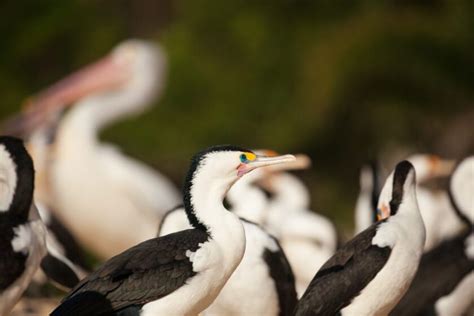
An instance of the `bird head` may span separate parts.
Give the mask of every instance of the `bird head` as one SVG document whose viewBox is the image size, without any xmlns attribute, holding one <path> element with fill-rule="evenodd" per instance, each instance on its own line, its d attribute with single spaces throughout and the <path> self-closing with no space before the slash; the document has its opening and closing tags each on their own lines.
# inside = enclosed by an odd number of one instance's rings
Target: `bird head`
<svg viewBox="0 0 474 316">
<path fill-rule="evenodd" d="M 380 220 L 387 218 L 394 215 L 406 205 L 410 205 L 410 203 L 415 203 L 417 206 L 415 190 L 416 182 L 415 170 L 412 164 L 406 160 L 397 164 L 394 171 L 390 174 L 385 183 L 380 194 L 377 206 L 377 219 Z"/>
<path fill-rule="evenodd" d="M 58 113 L 77 102 L 93 98 L 105 101 L 111 107 L 119 107 L 123 104 L 129 106 L 124 111 L 139 113 L 149 105 L 149 101 L 163 88 L 166 63 L 165 55 L 159 46 L 142 40 L 127 40 L 116 47 L 108 54 L 101 59 L 68 76 L 26 100 L 24 104 L 22 113 L 12 118 L 2 125 L 7 133 L 13 135 L 28 135 L 38 128 L 51 123 Z"/>
<path fill-rule="evenodd" d="M 25 148 L 22 141 L 19 139 L 7 136 L 0 136 L 0 213 L 7 212 L 15 213 L 19 217 L 26 219 L 31 205 L 34 187 L 34 169 L 32 160 Z"/>
</svg>

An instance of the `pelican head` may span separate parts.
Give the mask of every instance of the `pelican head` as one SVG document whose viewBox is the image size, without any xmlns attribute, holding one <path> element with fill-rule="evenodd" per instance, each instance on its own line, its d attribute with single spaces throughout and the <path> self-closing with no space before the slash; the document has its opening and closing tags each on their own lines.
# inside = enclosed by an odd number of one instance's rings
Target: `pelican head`
<svg viewBox="0 0 474 316">
<path fill-rule="evenodd" d="M 134 39 L 123 42 L 114 48 L 108 55 L 61 80 L 27 100 L 25 104 L 23 113 L 6 124 L 6 130 L 11 134 L 17 134 L 28 135 L 37 128 L 50 122 L 51 117 L 57 117 L 57 113 L 72 105 L 79 104 L 85 107 L 99 107 L 94 116 L 98 121 L 98 125 L 104 125 L 124 115 L 139 114 L 151 104 L 151 100 L 163 90 L 166 70 L 166 59 L 163 50 L 156 44 L 141 40 Z"/>
</svg>

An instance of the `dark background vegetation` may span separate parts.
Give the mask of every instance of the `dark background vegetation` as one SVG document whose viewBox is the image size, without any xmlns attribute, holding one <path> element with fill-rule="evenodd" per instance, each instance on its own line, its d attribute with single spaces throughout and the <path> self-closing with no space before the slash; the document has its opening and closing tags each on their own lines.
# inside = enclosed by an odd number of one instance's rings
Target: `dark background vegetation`
<svg viewBox="0 0 474 316">
<path fill-rule="evenodd" d="M 25 98 L 69 73 L 107 53 L 118 42 L 131 37 L 152 39 L 165 46 L 169 59 L 169 78 L 165 94 L 147 114 L 120 123 L 105 131 L 101 138 L 120 145 L 124 151 L 151 164 L 180 184 L 190 156 L 196 151 L 211 144 L 232 143 L 254 148 L 270 148 L 282 152 L 305 152 L 313 158 L 313 168 L 300 174 L 312 190 L 314 209 L 334 219 L 340 228 L 349 229 L 352 224 L 352 211 L 358 188 L 358 168 L 364 161 L 378 156 L 391 163 L 411 152 L 434 152 L 446 157 L 458 157 L 472 151 L 474 114 L 473 104 L 474 54 L 474 6 L 472 1 L 443 0 L 393 1 L 368 0 L 356 1 L 216 1 L 73 0 L 7 1 L 0 3 L 0 33 L 2 37 L 0 53 L 0 119 L 17 111 Z"/>
</svg>

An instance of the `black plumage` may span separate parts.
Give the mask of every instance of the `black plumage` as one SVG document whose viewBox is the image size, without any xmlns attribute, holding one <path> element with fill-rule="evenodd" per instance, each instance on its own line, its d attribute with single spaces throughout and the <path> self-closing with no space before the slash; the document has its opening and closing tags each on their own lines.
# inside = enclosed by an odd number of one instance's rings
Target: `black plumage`
<svg viewBox="0 0 474 316">
<path fill-rule="evenodd" d="M 168 295 L 185 284 L 196 274 L 193 270 L 192 263 L 186 254 L 187 251 L 195 251 L 199 248 L 199 244 L 208 241 L 209 235 L 200 229 L 191 229 L 148 240 L 139 244 L 112 258 L 93 273 L 78 284 L 68 295 L 60 306 L 51 315 L 105 315 L 109 313 L 123 310 L 127 308 L 139 307 L 147 303 Z"/>
<path fill-rule="evenodd" d="M 380 168 L 378 162 L 376 161 L 370 161 L 369 166 L 372 172 L 372 186 L 371 197 L 372 217 L 372 221 L 373 223 L 377 221 L 378 220 L 377 215 L 377 206 L 380 193 L 381 189 L 381 185 L 379 179 L 379 172 Z"/>
<path fill-rule="evenodd" d="M 390 202 L 390 214 L 391 216 L 395 215 L 398 211 L 398 209 L 403 200 L 404 192 L 404 184 L 409 172 L 414 169 L 411 163 L 407 161 L 403 161 L 398 163 L 395 169 L 393 179 L 392 196 Z"/>
<path fill-rule="evenodd" d="M 438 299 L 452 292 L 462 279 L 469 273 L 474 270 L 474 260 L 467 258 L 465 251 L 465 241 L 472 231 L 469 230 L 457 237 L 443 242 L 435 248 L 423 255 L 418 270 L 412 283 L 409 289 L 400 302 L 390 314 L 394 316 L 425 315 L 432 315 L 434 311 L 434 305 Z"/>
<path fill-rule="evenodd" d="M 55 282 L 69 289 L 77 285 L 80 281 L 78 277 L 70 267 L 64 262 L 49 253 L 43 258 L 40 266 L 44 273 L 51 279 Z"/>
<path fill-rule="evenodd" d="M 13 218 L 7 214 L 0 213 L 0 264 L 0 293 L 7 288 L 24 273 L 27 255 L 20 252 L 14 252 L 12 245 L 12 241 L 15 236 L 13 228 L 24 223 Z"/>
<path fill-rule="evenodd" d="M 26 261 L 28 254 L 14 251 L 12 245 L 12 241 L 15 237 L 14 228 L 26 223 L 28 220 L 28 215 L 32 202 L 32 198 L 34 187 L 34 172 L 33 163 L 30 157 L 26 151 L 21 140 L 12 137 L 4 136 L 0 136 L 0 142 L 7 150 L 16 167 L 15 171 L 17 176 L 16 185 L 11 204 L 7 210 L 0 212 L 0 291 L 7 289 L 11 284 L 21 276 L 25 269 Z"/>
<path fill-rule="evenodd" d="M 279 243 L 275 237 L 271 237 L 278 246 L 277 252 L 266 248 L 263 254 L 263 258 L 269 268 L 271 278 L 274 280 L 278 296 L 279 308 L 279 316 L 292 315 L 297 302 L 297 295 L 295 285 L 295 278 L 290 265 Z"/>
<path fill-rule="evenodd" d="M 33 163 L 21 140 L 12 137 L 4 136 L 0 136 L 0 144 L 3 144 L 7 149 L 10 154 L 11 158 L 16 166 L 16 171 L 17 181 L 11 204 L 7 212 L 11 214 L 18 220 L 23 222 L 27 221 L 30 208 L 32 204 L 34 187 L 34 170 Z"/>
<path fill-rule="evenodd" d="M 65 257 L 69 259 L 71 262 L 85 270 L 91 270 L 92 267 L 88 264 L 85 252 L 79 244 L 75 238 L 58 218 L 54 214 L 54 212 L 50 212 L 50 216 L 49 221 L 45 222 L 49 232 L 53 234 L 56 239 L 63 248 Z"/>
<path fill-rule="evenodd" d="M 372 240 L 376 233 L 377 228 L 384 220 L 374 224 L 359 234 L 353 239 L 347 243 L 321 267 L 298 303 L 295 311 L 295 315 L 334 315 L 350 303 L 357 296 L 385 265 L 391 253 L 391 248 L 387 247 L 382 248 L 372 244 Z"/>
</svg>

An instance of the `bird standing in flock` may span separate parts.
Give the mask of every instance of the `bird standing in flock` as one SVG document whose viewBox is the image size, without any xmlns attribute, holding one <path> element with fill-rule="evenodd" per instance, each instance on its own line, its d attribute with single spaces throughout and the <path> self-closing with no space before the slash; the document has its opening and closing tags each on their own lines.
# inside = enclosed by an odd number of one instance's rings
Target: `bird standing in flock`
<svg viewBox="0 0 474 316">
<path fill-rule="evenodd" d="M 353 315 L 386 315 L 393 309 L 407 289 L 416 272 L 422 253 L 425 240 L 425 229 L 419 210 L 416 198 L 415 188 L 416 184 L 414 167 L 408 162 L 404 161 L 397 165 L 394 172 L 388 177 L 380 195 L 378 205 L 379 209 L 387 210 L 389 216 L 373 224 L 357 235 L 338 250 L 321 268 L 311 282 L 297 306 L 296 315 L 334 315 L 338 313 Z"/>
<path fill-rule="evenodd" d="M 470 315 L 474 309 L 470 288 L 474 286 L 474 249 L 472 195 L 474 184 L 474 157 L 467 157 L 456 165 L 430 155 L 414 155 L 397 164 L 381 189 L 382 175 L 379 167 L 370 166 L 362 168 L 359 195 L 355 212 L 357 235 L 337 249 L 337 233 L 330 220 L 310 210 L 309 191 L 302 181 L 288 171 L 310 167 L 310 159 L 303 155 L 279 155 L 269 151 L 253 151 L 229 145 L 211 147 L 194 155 L 185 180 L 181 198 L 174 185 L 161 174 L 98 140 L 97 132 L 121 118 L 143 112 L 163 90 L 166 64 L 163 51 L 156 45 L 144 41 L 132 40 L 120 44 L 104 59 L 62 80 L 30 100 L 28 108 L 15 122 L 12 130 L 24 132 L 27 150 L 19 139 L 0 136 L 0 316 L 7 316 L 40 269 L 65 289 L 72 288 L 51 315 L 405 315 Z M 105 261 L 90 274 L 81 269 L 77 259 L 78 245 L 72 246 L 75 238 L 86 248 Z M 449 178 L 449 187 L 433 189 L 425 184 L 440 177 Z"/>
<path fill-rule="evenodd" d="M 66 298 L 63 303 L 51 315 L 62 315 L 96 313 L 108 313 L 125 309 L 140 310 L 140 315 L 179 315 L 198 314 L 211 304 L 242 259 L 245 249 L 245 233 L 240 219 L 234 214 L 226 210 L 222 203 L 226 193 L 238 178 L 258 167 L 291 161 L 294 157 L 290 155 L 275 157 L 260 157 L 248 150 L 232 146 L 222 146 L 208 149 L 196 155 L 193 159 L 185 181 L 183 193 L 184 209 L 193 228 L 146 241 L 112 258 L 79 284 Z"/>
</svg>

